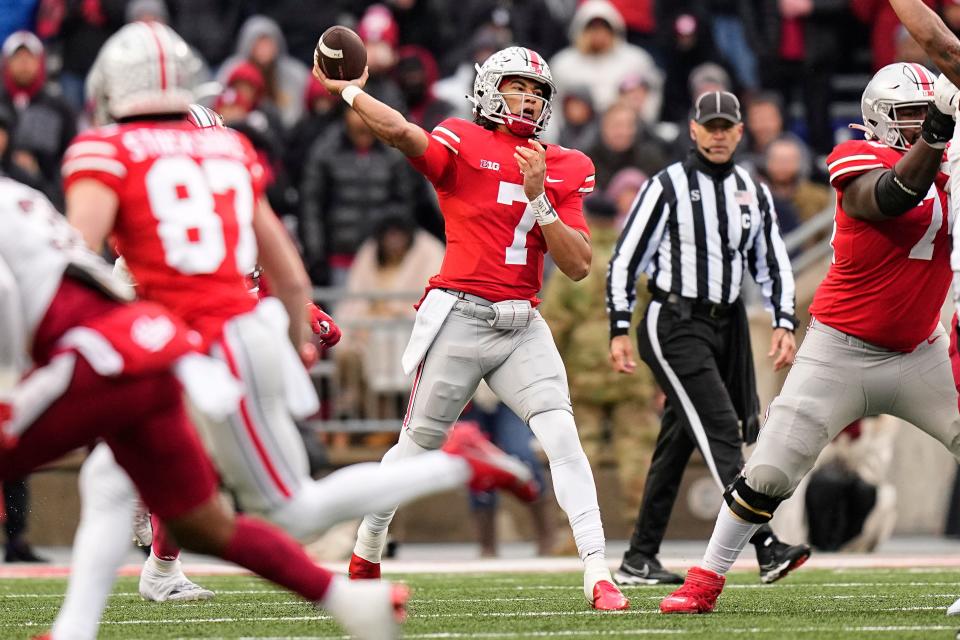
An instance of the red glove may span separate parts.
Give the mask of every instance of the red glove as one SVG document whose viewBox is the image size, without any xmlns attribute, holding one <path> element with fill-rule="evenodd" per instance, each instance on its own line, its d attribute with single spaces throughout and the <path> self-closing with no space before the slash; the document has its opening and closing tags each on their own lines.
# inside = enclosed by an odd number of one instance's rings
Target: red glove
<svg viewBox="0 0 960 640">
<path fill-rule="evenodd" d="M 312 302 L 308 302 L 306 306 L 310 317 L 310 325 L 313 333 L 317 335 L 319 342 L 328 348 L 332 347 L 338 343 L 342 336 L 342 332 L 333 319 Z"/>
<path fill-rule="evenodd" d="M 13 449 L 16 445 L 18 440 L 17 436 L 10 434 L 6 431 L 6 423 L 12 419 L 12 406 L 4 402 L 0 402 L 0 451 Z"/>
</svg>

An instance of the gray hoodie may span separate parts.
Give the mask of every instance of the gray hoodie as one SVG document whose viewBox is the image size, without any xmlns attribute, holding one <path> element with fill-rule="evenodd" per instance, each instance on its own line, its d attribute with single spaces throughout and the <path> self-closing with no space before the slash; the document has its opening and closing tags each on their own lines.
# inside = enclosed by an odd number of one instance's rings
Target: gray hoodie
<svg viewBox="0 0 960 640">
<path fill-rule="evenodd" d="M 268 96 L 263 99 L 270 101 L 280 113 L 283 124 L 288 128 L 292 127 L 301 116 L 303 108 L 303 95 L 311 72 L 304 64 L 288 55 L 286 40 L 277 23 L 268 16 L 254 15 L 245 21 L 239 33 L 235 54 L 223 63 L 218 74 L 218 79 L 223 85 L 235 66 L 248 59 L 255 43 L 261 37 L 266 36 L 277 42 L 278 54 L 276 61 L 276 71 L 277 95 L 274 101 Z"/>
</svg>

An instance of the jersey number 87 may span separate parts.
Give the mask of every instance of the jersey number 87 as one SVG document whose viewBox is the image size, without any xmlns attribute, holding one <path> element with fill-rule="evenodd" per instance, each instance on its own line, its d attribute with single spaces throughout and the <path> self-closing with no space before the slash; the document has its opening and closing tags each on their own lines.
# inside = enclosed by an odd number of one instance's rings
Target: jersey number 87
<svg viewBox="0 0 960 640">
<path fill-rule="evenodd" d="M 146 190 L 151 212 L 158 221 L 158 233 L 163 247 L 166 265 L 184 274 L 212 274 L 219 270 L 227 255 L 222 219 L 216 208 L 215 196 L 225 197 L 232 194 L 233 211 L 239 231 L 235 255 L 237 270 L 243 274 L 253 270 L 257 255 L 257 247 L 252 225 L 254 200 L 250 173 L 241 162 L 227 159 L 208 159 L 198 162 L 186 156 L 158 158 L 145 175 Z"/>
</svg>

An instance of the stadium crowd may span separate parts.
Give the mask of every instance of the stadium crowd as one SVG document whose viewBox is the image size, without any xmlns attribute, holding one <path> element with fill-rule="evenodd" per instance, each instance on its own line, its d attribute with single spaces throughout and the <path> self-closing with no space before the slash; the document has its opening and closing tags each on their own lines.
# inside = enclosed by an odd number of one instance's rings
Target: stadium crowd
<svg viewBox="0 0 960 640">
<path fill-rule="evenodd" d="M 552 123 L 543 140 L 583 150 L 595 163 L 597 192 L 585 204 L 601 255 L 609 255 L 625 212 L 647 177 L 687 154 L 686 124 L 694 98 L 707 90 L 731 90 L 742 100 L 747 136 L 736 157 L 770 185 L 782 230 L 788 232 L 827 207 L 831 197 L 822 160 L 836 142 L 849 136 L 843 113 L 837 114 L 837 75 L 869 73 L 896 59 L 932 64 L 903 29 L 886 0 L 383 0 L 33 0 L 6 0 L 0 13 L 0 172 L 41 190 L 60 206 L 63 202 L 60 163 L 71 138 L 91 124 L 84 82 L 102 43 L 126 22 L 160 21 L 173 27 L 194 49 L 197 100 L 219 112 L 227 125 L 249 136 L 268 172 L 268 199 L 298 243 L 314 285 L 357 292 L 417 290 L 438 267 L 442 254 L 443 224 L 432 188 L 398 151 L 378 142 L 359 116 L 309 74 L 318 35 L 334 23 L 353 27 L 366 44 L 370 76 L 365 90 L 428 130 L 449 116 L 469 117 L 474 65 L 513 42 L 540 52 L 549 62 L 558 90 Z M 651 377 L 613 386 L 605 363 L 608 337 L 599 298 L 590 305 L 555 283 L 547 285 L 544 310 L 570 369 L 574 403 L 583 414 L 612 405 L 649 425 L 628 435 L 637 442 L 616 449 L 631 459 L 619 460 L 628 513 L 635 512 L 656 428 L 657 394 Z M 407 386 L 397 363 L 406 335 L 381 336 L 374 329 L 348 337 L 333 356 L 343 381 L 344 406 L 371 390 L 402 396 Z M 348 301 L 335 310 L 339 320 L 413 318 L 408 302 Z M 954 30 L 960 32 L 960 0 L 927 0 Z M 596 331 L 565 332 L 565 314 L 592 314 Z M 591 458 L 605 455 L 591 440 L 602 428 L 585 419 L 584 445 Z M 366 357 L 372 343 L 377 360 L 388 359 L 398 366 L 375 375 Z M 593 265 L 602 292 L 603 266 Z M 361 385 L 349 372 L 367 370 Z"/>
</svg>

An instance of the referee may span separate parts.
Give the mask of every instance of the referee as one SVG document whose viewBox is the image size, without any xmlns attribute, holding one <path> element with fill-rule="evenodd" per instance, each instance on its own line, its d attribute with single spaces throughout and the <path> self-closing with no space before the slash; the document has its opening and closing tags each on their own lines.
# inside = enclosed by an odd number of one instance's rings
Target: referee
<svg viewBox="0 0 960 640">
<path fill-rule="evenodd" d="M 759 410 L 746 315 L 739 293 L 747 269 L 761 288 L 774 325 L 770 354 L 775 371 L 792 363 L 795 352 L 794 282 L 789 259 L 779 233 L 771 193 L 731 159 L 743 134 L 739 101 L 731 92 L 708 92 L 698 98 L 689 127 L 694 146 L 686 160 L 672 164 L 650 179 L 636 199 L 608 268 L 607 303 L 611 329 L 610 356 L 615 371 L 630 374 L 636 369 L 629 332 L 638 275 L 647 272 L 652 298 L 637 332 L 640 353 L 668 397 L 635 528 L 616 578 L 620 584 L 681 584 L 683 578 L 662 568 L 657 557 L 686 464 L 697 447 L 720 490 L 735 480 L 743 464 L 742 444 L 756 440 Z M 810 552 L 806 545 L 791 546 L 779 541 L 767 524 L 750 539 L 756 547 L 762 582 L 773 582 L 806 560 Z"/>
</svg>

